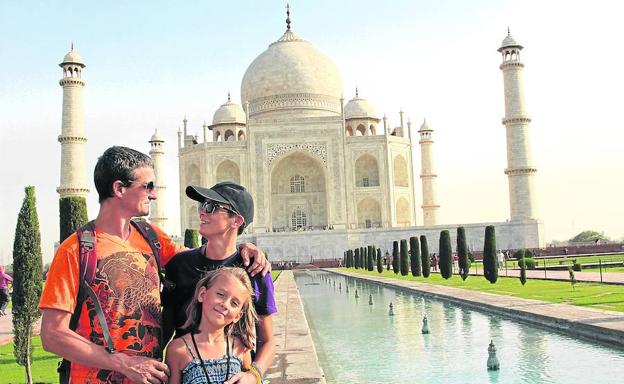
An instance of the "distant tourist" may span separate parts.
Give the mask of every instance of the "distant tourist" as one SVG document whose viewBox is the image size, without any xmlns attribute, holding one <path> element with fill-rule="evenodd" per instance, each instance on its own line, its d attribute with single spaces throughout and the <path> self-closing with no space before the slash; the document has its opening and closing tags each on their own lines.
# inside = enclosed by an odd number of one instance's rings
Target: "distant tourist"
<svg viewBox="0 0 624 384">
<path fill-rule="evenodd" d="M 0 265 L 0 316 L 6 315 L 5 310 L 10 300 L 10 295 L 8 285 L 13 282 L 13 278 L 5 272 L 5 269 L 3 265 Z"/>
</svg>

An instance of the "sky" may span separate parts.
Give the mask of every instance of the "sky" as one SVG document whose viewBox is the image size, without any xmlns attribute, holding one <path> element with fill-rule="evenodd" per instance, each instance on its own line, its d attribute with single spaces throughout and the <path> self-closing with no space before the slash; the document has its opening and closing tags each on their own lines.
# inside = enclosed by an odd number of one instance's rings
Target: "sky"
<svg viewBox="0 0 624 384">
<path fill-rule="evenodd" d="M 399 109 L 413 122 L 414 134 L 425 118 L 433 131 L 441 224 L 505 221 L 509 216 L 505 131 L 501 122 L 504 112 L 503 85 L 498 48 L 509 30 L 522 46 L 527 109 L 531 118 L 530 137 L 535 165 L 538 214 L 546 241 L 569 239 L 581 230 L 594 229 L 618 241 L 624 237 L 622 196 L 624 155 L 624 125 L 620 116 L 624 79 L 620 1 L 500 0 L 451 1 L 291 0 L 292 29 L 330 57 L 342 74 L 345 100 L 354 98 L 356 85 L 380 116 L 387 114 L 391 127 L 399 124 Z M 97 215 L 98 207 L 91 174 L 98 156 L 111 145 L 125 145 L 148 153 L 149 139 L 156 129 L 165 139 L 168 211 L 174 232 L 179 234 L 177 131 L 187 115 L 190 133 L 202 134 L 201 123 L 210 121 L 230 90 L 233 101 L 240 103 L 240 82 L 249 64 L 285 31 L 285 1 L 128 1 L 112 2 L 0 1 L 0 210 L 0 263 L 10 263 L 17 217 L 27 185 L 35 185 L 44 259 L 50 261 L 59 233 L 57 188 L 59 184 L 62 93 L 60 63 L 72 44 L 87 66 L 82 74 L 87 83 L 83 93 L 85 133 L 88 139 L 86 166 L 91 192 L 87 199 L 90 219 Z M 414 146 L 414 176 L 420 175 L 420 149 Z M 420 180 L 416 177 L 417 205 L 422 203 Z M 417 209 L 417 223 L 422 226 L 422 211 Z"/>
</svg>

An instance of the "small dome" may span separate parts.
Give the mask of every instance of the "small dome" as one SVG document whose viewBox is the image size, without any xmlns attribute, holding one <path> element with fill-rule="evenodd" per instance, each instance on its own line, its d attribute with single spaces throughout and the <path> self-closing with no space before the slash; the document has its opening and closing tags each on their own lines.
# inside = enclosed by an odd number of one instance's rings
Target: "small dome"
<svg viewBox="0 0 624 384">
<path fill-rule="evenodd" d="M 419 132 L 422 131 L 432 131 L 429 127 L 426 121 L 426 119 L 425 119 L 420 127 Z"/>
<path fill-rule="evenodd" d="M 244 111 L 241 106 L 237 104 L 230 101 L 228 96 L 228 101 L 222 105 L 220 107 L 214 114 L 212 124 L 214 125 L 226 123 L 235 123 L 246 124 L 246 116 Z"/>
<path fill-rule="evenodd" d="M 370 118 L 377 119 L 376 114 L 374 109 L 367 100 L 360 97 L 356 95 L 356 97 L 352 99 L 345 105 L 344 109 L 345 119 L 358 118 Z"/>
<path fill-rule="evenodd" d="M 152 136 L 150 140 L 150 142 L 164 142 L 164 141 L 161 136 L 158 132 L 158 130 L 156 130 L 154 134 Z"/>
<path fill-rule="evenodd" d="M 82 61 L 81 57 L 73 48 L 65 55 L 63 59 L 63 63 L 69 63 L 84 64 Z"/>
<path fill-rule="evenodd" d="M 515 38 L 511 36 L 509 30 L 507 35 L 502 42 L 500 49 L 502 49 L 508 47 L 517 47 L 522 48 L 522 46 L 517 42 Z"/>
</svg>

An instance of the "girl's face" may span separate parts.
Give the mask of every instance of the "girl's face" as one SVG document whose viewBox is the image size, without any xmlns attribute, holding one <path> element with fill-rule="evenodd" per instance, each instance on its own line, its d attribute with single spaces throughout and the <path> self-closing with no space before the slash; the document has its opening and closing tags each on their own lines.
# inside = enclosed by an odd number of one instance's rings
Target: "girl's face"
<svg viewBox="0 0 624 384">
<path fill-rule="evenodd" d="M 224 327 L 232 322 L 236 322 L 241 318 L 243 309 L 250 299 L 250 294 L 240 280 L 228 274 L 223 274 L 218 276 L 210 288 L 201 287 L 199 293 L 198 300 L 202 305 L 202 322 L 206 321 L 216 326 Z"/>
</svg>

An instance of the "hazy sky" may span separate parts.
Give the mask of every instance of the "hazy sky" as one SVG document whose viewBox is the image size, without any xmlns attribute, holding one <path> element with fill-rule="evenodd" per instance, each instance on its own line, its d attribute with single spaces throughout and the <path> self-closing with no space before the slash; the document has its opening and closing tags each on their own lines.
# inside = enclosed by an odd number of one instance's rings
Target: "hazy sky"
<svg viewBox="0 0 624 384">
<path fill-rule="evenodd" d="M 398 110 L 403 109 L 417 131 L 424 117 L 434 131 L 441 221 L 445 224 L 506 220 L 509 216 L 504 125 L 500 124 L 504 111 L 501 59 L 497 51 L 510 26 L 512 35 L 524 46 L 525 86 L 533 154 L 538 171 L 536 182 L 539 211 L 546 241 L 567 239 L 584 229 L 596 229 L 618 240 L 624 236 L 622 195 L 624 155 L 622 109 L 624 82 L 620 1 L 391 1 L 314 1 L 291 1 L 293 30 L 334 60 L 343 77 L 345 99 L 352 99 L 356 85 L 381 116 L 385 111 L 392 126 L 399 125 Z M 200 134 L 202 121 L 211 122 L 215 110 L 226 100 L 229 89 L 233 100 L 240 103 L 240 81 L 250 62 L 285 32 L 285 1 L 137 1 L 122 2 L 0 1 L 0 176 L 3 182 L 0 186 L 0 262 L 9 262 L 18 211 L 27 185 L 35 185 L 44 259 L 50 259 L 58 233 L 58 195 L 55 190 L 59 183 L 62 88 L 57 84 L 62 75 L 59 66 L 72 41 L 88 67 L 83 71 L 85 132 L 88 138 L 87 171 L 92 191 L 88 199 L 90 218 L 97 214 L 98 204 L 91 177 L 96 158 L 110 145 L 126 145 L 148 153 L 150 137 L 157 128 L 165 140 L 170 218 L 179 233 L 177 131 L 185 114 L 188 118 L 190 132 Z M 420 175 L 419 148 L 415 146 L 415 176 Z M 420 180 L 416 176 L 418 205 L 422 204 Z M 422 210 L 417 209 L 418 224 L 422 224 Z"/>
</svg>

